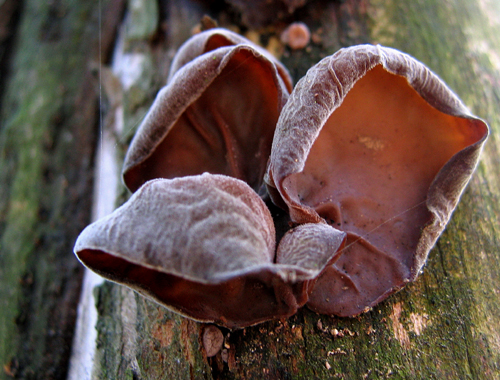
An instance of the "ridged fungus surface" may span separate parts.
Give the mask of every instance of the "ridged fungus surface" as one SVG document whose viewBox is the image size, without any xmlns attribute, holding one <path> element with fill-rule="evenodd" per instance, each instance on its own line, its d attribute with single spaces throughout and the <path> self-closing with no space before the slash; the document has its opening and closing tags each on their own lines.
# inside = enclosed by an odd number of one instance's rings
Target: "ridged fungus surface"
<svg viewBox="0 0 500 380">
<path fill-rule="evenodd" d="M 289 231 L 276 250 L 274 225 L 271 215 L 261 198 L 244 182 L 230 177 L 205 173 L 197 176 L 187 176 L 170 180 L 161 178 L 147 182 L 121 207 L 108 216 L 92 224 L 83 231 L 76 242 L 75 249 L 79 259 L 89 268 L 106 278 L 125 285 L 181 314 L 200 321 L 213 322 L 232 328 L 240 328 L 271 319 L 290 316 L 306 303 L 315 280 L 324 268 L 338 258 L 346 234 L 327 225 L 305 224 Z"/>
</svg>

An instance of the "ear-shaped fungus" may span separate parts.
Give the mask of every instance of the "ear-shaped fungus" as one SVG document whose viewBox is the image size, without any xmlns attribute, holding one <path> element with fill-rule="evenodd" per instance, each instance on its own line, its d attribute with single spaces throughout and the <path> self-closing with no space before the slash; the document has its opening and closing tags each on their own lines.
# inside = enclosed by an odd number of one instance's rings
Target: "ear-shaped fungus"
<svg viewBox="0 0 500 380">
<path fill-rule="evenodd" d="M 214 322 L 231 328 L 248 326 L 270 319 L 290 316 L 306 303 L 315 279 L 323 269 L 337 258 L 346 234 L 327 225 L 303 224 L 285 235 L 275 255 L 275 232 L 272 217 L 261 198 L 244 182 L 230 177 L 205 173 L 201 175 L 183 177 L 171 180 L 159 179 L 150 181 L 133 194 L 129 201 L 110 215 L 87 227 L 78 238 L 74 252 L 86 266 L 106 278 L 128 286 L 167 307 L 196 320 Z"/>
<path fill-rule="evenodd" d="M 449 89 L 421 63 L 398 51 L 378 46 L 362 45 L 342 50 L 318 62 L 296 86 L 281 114 L 276 131 L 266 180 L 275 202 L 287 205 L 292 221 L 299 223 L 326 223 L 347 233 L 346 249 L 338 261 L 326 269 L 317 281 L 308 303 L 309 308 L 321 313 L 351 316 L 361 313 L 417 277 L 430 250 L 445 227 L 477 163 L 480 151 L 488 135 L 488 125 L 473 116 Z"/>
<path fill-rule="evenodd" d="M 242 37 L 221 29 L 212 29 L 194 37 L 182 47 L 174 60 L 171 72 L 175 73 L 166 87 L 161 90 L 134 138 L 125 158 L 123 173 L 124 180 L 129 189 L 135 191 L 148 180 L 158 178 L 172 178 L 208 172 L 227 175 L 243 180 L 256 190 L 261 186 L 271 148 L 274 131 L 278 117 L 291 89 L 291 81 L 286 69 L 269 54 Z"/>
</svg>

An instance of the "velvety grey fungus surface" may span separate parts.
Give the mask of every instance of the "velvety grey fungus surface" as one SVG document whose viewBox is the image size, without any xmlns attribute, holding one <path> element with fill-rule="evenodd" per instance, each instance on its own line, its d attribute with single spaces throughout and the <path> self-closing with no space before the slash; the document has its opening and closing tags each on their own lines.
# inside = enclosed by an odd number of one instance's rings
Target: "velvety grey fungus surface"
<svg viewBox="0 0 500 380">
<path fill-rule="evenodd" d="M 169 180 L 161 179 L 149 181 L 124 204 L 110 215 L 92 224 L 81 233 L 75 245 L 75 253 L 86 266 L 107 279 L 126 285 L 167 307 L 193 319 L 216 323 L 232 328 L 246 327 L 266 320 L 293 315 L 306 302 L 314 281 L 327 264 L 335 260 L 346 234 L 327 226 L 301 226 L 283 239 L 275 256 L 275 232 L 272 217 L 261 198 L 244 182 L 231 177 L 206 174 Z M 300 236 L 311 239 L 311 228 L 317 230 L 316 242 L 303 249 Z"/>
<path fill-rule="evenodd" d="M 246 45 L 250 46 L 259 54 L 266 58 L 275 65 L 280 78 L 289 92 L 293 90 L 293 84 L 289 73 L 285 66 L 272 55 L 268 51 L 242 36 L 227 29 L 221 28 L 213 28 L 200 33 L 196 34 L 189 39 L 180 47 L 173 60 L 171 65 L 167 82 L 168 83 L 179 69 L 199 56 L 218 48 L 239 45 Z"/>
</svg>

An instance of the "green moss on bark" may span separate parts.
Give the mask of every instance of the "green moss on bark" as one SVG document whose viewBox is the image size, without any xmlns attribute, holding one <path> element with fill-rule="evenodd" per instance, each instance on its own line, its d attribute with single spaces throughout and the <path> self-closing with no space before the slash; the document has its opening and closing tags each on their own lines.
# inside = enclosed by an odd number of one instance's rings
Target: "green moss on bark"
<svg viewBox="0 0 500 380">
<path fill-rule="evenodd" d="M 77 235 L 89 219 L 92 180 L 91 167 L 95 141 L 97 97 L 89 73 L 89 59 L 98 59 L 98 8 L 94 3 L 70 0 L 63 2 L 24 1 L 11 69 L 2 103 L 0 138 L 0 211 L 0 365 L 5 369 L 0 371 L 0 378 L 7 378 L 11 375 L 22 378 L 64 379 L 67 369 L 82 269 L 72 254 L 72 246 Z"/>
</svg>

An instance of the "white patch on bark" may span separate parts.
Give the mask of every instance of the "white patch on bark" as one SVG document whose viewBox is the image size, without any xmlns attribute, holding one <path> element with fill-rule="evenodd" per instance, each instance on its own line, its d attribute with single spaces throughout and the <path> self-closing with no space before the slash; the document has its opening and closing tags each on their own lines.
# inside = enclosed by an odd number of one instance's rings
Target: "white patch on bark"
<svg viewBox="0 0 500 380">
<path fill-rule="evenodd" d="M 129 362 L 131 368 L 136 374 L 140 374 L 140 368 L 137 359 L 137 331 L 136 327 L 137 319 L 137 305 L 134 291 L 123 287 L 121 287 L 123 298 L 121 306 L 121 318 L 123 330 L 122 333 L 122 339 L 123 349 L 122 354 L 125 360 Z"/>
<path fill-rule="evenodd" d="M 404 326 L 401 322 L 400 318 L 402 310 L 402 304 L 403 303 L 399 302 L 393 305 L 393 309 L 389 317 L 391 319 L 394 336 L 400 343 L 403 348 L 408 349 L 410 348 L 410 342 L 409 335 Z"/>
<path fill-rule="evenodd" d="M 106 72 L 106 68 L 102 68 L 101 74 L 105 74 L 101 78 L 106 91 L 120 91 L 119 95 L 115 93 L 110 99 L 113 109 L 109 111 L 110 122 L 106 119 L 101 126 L 101 134 L 96 159 L 94 193 L 94 201 L 92 213 L 92 221 L 97 220 L 109 214 L 114 210 L 118 193 L 118 187 L 120 183 L 120 168 L 117 162 L 116 147 L 116 137 L 123 128 L 123 108 L 121 102 L 121 88 L 110 89 L 111 84 L 107 80 L 106 75 L 117 75 L 118 68 L 123 66 L 123 63 L 118 63 L 116 57 L 123 57 L 122 53 L 117 52 L 123 48 L 123 33 L 119 36 L 114 55 L 115 57 L 113 64 L 112 73 Z M 86 380 L 91 378 L 94 365 L 94 360 L 96 349 L 97 332 L 95 328 L 98 317 L 93 289 L 103 283 L 103 279 L 86 268 L 85 272 L 78 310 L 77 318 L 68 374 L 68 380 Z"/>
<path fill-rule="evenodd" d="M 85 271 L 82 290 L 78 307 L 78 312 L 74 338 L 72 346 L 72 353 L 68 375 L 68 380 L 85 380 L 91 377 L 94 359 L 97 334 L 95 327 L 98 317 L 95 305 L 96 301 L 93 294 L 93 289 L 103 283 L 103 278 L 87 269 Z M 96 220 L 112 212 L 114 208 L 117 192 L 118 180 L 117 176 L 118 170 L 114 152 L 115 144 L 111 133 L 104 131 L 102 135 L 102 141 L 98 149 L 96 164 L 96 176 L 92 219 Z"/>
<path fill-rule="evenodd" d="M 427 314 L 423 314 L 411 313 L 410 316 L 410 320 L 412 324 L 412 331 L 418 336 L 420 336 L 429 323 L 429 317 Z"/>
</svg>

